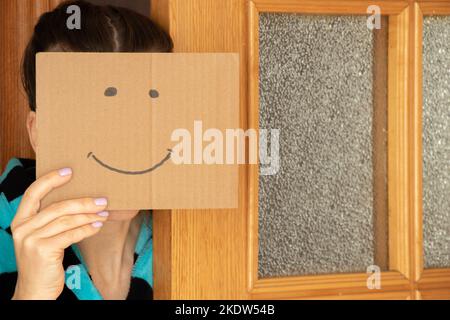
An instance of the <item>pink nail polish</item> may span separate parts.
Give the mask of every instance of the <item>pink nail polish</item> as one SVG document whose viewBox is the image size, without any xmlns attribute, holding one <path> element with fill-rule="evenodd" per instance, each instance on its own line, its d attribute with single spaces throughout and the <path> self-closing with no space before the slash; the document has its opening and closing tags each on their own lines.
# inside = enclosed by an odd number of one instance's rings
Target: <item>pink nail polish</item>
<svg viewBox="0 0 450 320">
<path fill-rule="evenodd" d="M 103 226 L 103 223 L 99 221 L 92 223 L 92 226 L 95 228 L 99 228 Z"/>
<path fill-rule="evenodd" d="M 58 171 L 59 175 L 63 177 L 66 176 L 71 175 L 72 173 L 72 169 L 70 168 L 65 168 L 61 169 Z"/>
<path fill-rule="evenodd" d="M 103 206 L 107 205 L 107 199 L 105 198 L 98 198 L 94 200 L 95 204 L 98 206 Z"/>
<path fill-rule="evenodd" d="M 102 211 L 96 214 L 99 216 L 104 217 L 108 217 L 109 216 L 109 212 L 105 211 Z"/>
</svg>

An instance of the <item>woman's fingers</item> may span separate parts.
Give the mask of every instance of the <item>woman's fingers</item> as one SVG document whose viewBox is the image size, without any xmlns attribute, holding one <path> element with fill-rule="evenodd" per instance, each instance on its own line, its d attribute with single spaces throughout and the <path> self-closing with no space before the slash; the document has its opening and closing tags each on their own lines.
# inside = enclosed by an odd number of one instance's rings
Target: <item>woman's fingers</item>
<svg viewBox="0 0 450 320">
<path fill-rule="evenodd" d="M 66 215 L 58 218 L 54 220 L 40 229 L 36 230 L 33 234 L 35 238 L 49 238 L 68 231 L 87 225 L 97 223 L 96 225 L 100 225 L 96 222 L 102 223 L 107 220 L 108 212 L 101 212 L 98 214 L 93 213 L 87 214 Z"/>
<path fill-rule="evenodd" d="M 85 213 L 97 213 L 101 212 L 106 208 L 107 204 L 107 200 L 104 198 L 82 198 L 78 199 L 75 199 L 58 202 L 52 204 L 47 207 L 39 212 L 39 214 L 33 216 L 23 227 L 27 229 L 28 232 L 41 228 L 58 218 L 69 215 L 73 215 Z"/>
<path fill-rule="evenodd" d="M 53 237 L 41 240 L 46 243 L 45 244 L 58 249 L 64 249 L 75 243 L 79 242 L 98 233 L 103 225 L 100 221 L 99 223 L 95 223 L 87 225 L 82 226 L 59 234 Z"/>
<path fill-rule="evenodd" d="M 41 177 L 31 184 L 24 194 L 13 223 L 18 224 L 36 214 L 39 209 L 40 205 L 40 201 L 52 190 L 67 183 L 71 178 L 72 174 L 72 170 L 69 168 L 66 168 L 54 171 L 53 171 Z"/>
</svg>

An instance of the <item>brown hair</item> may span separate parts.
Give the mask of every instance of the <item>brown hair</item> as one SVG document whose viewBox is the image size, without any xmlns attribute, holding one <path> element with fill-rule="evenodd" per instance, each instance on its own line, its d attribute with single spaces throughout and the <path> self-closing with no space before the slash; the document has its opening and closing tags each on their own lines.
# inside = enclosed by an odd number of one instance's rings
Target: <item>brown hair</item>
<svg viewBox="0 0 450 320">
<path fill-rule="evenodd" d="M 99 6 L 80 0 L 78 1 L 66 1 L 53 10 L 42 15 L 34 28 L 34 32 L 25 50 L 22 65 L 22 82 L 27 95 L 31 110 L 36 111 L 35 90 L 35 61 L 36 53 L 59 48 L 63 51 L 90 52 L 170 52 L 173 48 L 173 44 L 169 35 L 148 18 L 136 12 L 124 8 L 112 6 Z M 66 8 L 71 5 L 77 5 L 81 12 L 81 29 L 69 30 L 66 26 L 66 22 L 69 15 Z"/>
</svg>

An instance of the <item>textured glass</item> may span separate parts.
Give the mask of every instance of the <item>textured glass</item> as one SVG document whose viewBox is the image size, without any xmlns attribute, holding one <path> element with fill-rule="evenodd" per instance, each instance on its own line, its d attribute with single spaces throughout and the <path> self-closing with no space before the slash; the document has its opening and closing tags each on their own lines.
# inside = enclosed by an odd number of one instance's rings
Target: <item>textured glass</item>
<svg viewBox="0 0 450 320">
<path fill-rule="evenodd" d="M 424 260 L 426 268 L 450 267 L 450 17 L 446 16 L 439 17 L 425 17 L 423 25 L 423 206 L 424 246 Z"/>
<path fill-rule="evenodd" d="M 280 157 L 281 165 L 278 174 L 270 176 L 260 176 L 259 189 L 259 277 L 348 272 L 365 272 L 368 266 L 375 264 L 374 200 L 373 179 L 373 145 L 372 132 L 374 83 L 373 68 L 374 33 L 367 28 L 365 16 L 312 16 L 293 14 L 264 13 L 260 15 L 260 128 L 280 128 Z"/>
</svg>

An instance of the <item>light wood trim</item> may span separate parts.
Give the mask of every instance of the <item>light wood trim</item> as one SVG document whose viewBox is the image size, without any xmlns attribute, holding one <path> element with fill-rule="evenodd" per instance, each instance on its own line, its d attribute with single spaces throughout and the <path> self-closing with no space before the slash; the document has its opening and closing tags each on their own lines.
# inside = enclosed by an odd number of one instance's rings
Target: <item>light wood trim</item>
<svg viewBox="0 0 450 320">
<path fill-rule="evenodd" d="M 441 288 L 445 288 L 450 290 L 450 269 L 426 269 L 422 272 L 422 276 L 417 286 L 420 291 L 425 290 L 437 289 Z"/>
<path fill-rule="evenodd" d="M 450 15 L 450 2 L 446 1 L 420 1 L 417 3 L 420 7 L 420 9 L 424 16 L 425 15 Z"/>
<path fill-rule="evenodd" d="M 374 289 L 372 290 L 367 288 L 367 281 L 368 275 L 364 273 L 352 274 L 338 274 L 310 276 L 267 278 L 257 280 L 254 287 L 251 291 L 251 297 L 254 299 L 274 299 L 297 298 L 307 298 L 323 296 L 334 296 L 352 294 L 362 294 L 385 293 L 393 291 L 409 291 L 411 282 L 398 272 L 381 272 L 381 289 Z"/>
<path fill-rule="evenodd" d="M 326 296 L 321 296 L 311 297 L 305 298 L 308 300 L 413 300 L 410 291 L 386 291 L 384 292 L 363 293 L 349 294 L 336 295 Z"/>
<path fill-rule="evenodd" d="M 379 6 L 383 15 L 400 14 L 408 5 L 408 1 L 393 1 L 387 0 L 371 1 L 349 0 L 297 0 L 252 0 L 258 11 L 263 12 L 285 12 L 316 14 L 359 14 L 366 15 L 368 6 L 374 4 Z"/>
<path fill-rule="evenodd" d="M 259 12 L 253 1 L 249 1 L 249 55 L 248 59 L 249 69 L 249 107 L 249 128 L 256 129 L 259 133 L 259 42 Z M 248 180 L 249 190 L 249 197 L 248 212 L 249 220 L 247 233 L 248 233 L 248 285 L 248 290 L 252 291 L 258 279 L 258 252 L 259 248 L 258 217 L 258 210 L 259 170 L 259 165 L 251 165 L 249 169 L 249 176 Z"/>
<path fill-rule="evenodd" d="M 412 251 L 411 255 L 413 271 L 413 278 L 416 282 L 420 279 L 423 268 L 423 237 L 422 186 L 422 46 L 423 16 L 419 6 L 416 2 L 413 9 L 414 11 L 414 27 L 411 31 L 413 44 L 412 45 L 413 54 L 412 61 L 413 76 L 411 79 L 413 88 L 411 95 L 411 109 L 409 122 L 411 135 L 410 152 L 410 158 L 411 167 L 410 175 L 411 179 L 410 188 L 410 203 L 412 218 L 412 229 L 411 233 L 413 238 L 411 243 Z"/>
<path fill-rule="evenodd" d="M 153 260 L 153 278 L 154 282 L 153 287 L 153 298 L 156 300 L 167 300 L 171 298 L 172 290 L 172 252 L 173 252 L 171 244 L 172 220 L 172 216 L 170 210 L 156 210 L 152 212 L 153 228 L 153 250 L 155 258 Z"/>
<path fill-rule="evenodd" d="M 409 47 L 409 10 L 405 9 L 401 14 L 389 16 L 389 31 L 388 96 L 388 187 L 389 197 L 388 201 L 389 213 L 389 263 L 390 269 L 400 271 L 405 277 L 410 278 L 410 225 L 408 201 L 409 182 L 408 173 L 408 116 L 407 111 L 408 107 Z"/>
<path fill-rule="evenodd" d="M 419 292 L 418 297 L 418 299 L 427 300 L 450 300 L 450 288 L 446 288 L 448 289 L 443 289 L 427 290 Z"/>
</svg>

